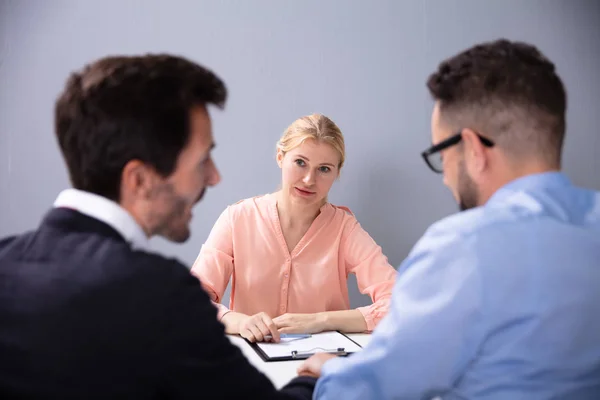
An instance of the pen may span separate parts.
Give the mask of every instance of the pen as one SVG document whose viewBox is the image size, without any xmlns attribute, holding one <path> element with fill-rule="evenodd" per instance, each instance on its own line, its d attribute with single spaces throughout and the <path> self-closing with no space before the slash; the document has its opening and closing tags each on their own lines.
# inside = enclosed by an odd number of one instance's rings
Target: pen
<svg viewBox="0 0 600 400">
<path fill-rule="evenodd" d="M 313 335 L 309 334 L 289 334 L 283 333 L 279 335 L 281 339 L 302 339 L 309 338 Z M 268 340 L 272 339 L 272 335 L 267 335 L 266 334 L 265 339 Z"/>
<path fill-rule="evenodd" d="M 311 334 L 290 334 L 282 333 L 281 335 L 280 333 L 280 338 L 310 338 L 311 336 Z"/>
</svg>

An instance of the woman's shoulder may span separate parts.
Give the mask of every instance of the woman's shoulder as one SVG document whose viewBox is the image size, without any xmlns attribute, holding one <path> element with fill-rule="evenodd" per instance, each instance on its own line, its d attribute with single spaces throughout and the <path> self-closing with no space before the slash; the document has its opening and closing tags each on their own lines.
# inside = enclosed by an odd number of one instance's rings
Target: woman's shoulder
<svg viewBox="0 0 600 400">
<path fill-rule="evenodd" d="M 229 207 L 234 208 L 242 208 L 247 207 L 266 202 L 271 195 L 272 194 L 261 194 L 254 196 L 250 197 L 241 199 L 230 205 Z"/>
<path fill-rule="evenodd" d="M 327 207 L 331 210 L 332 219 L 338 222 L 341 227 L 351 226 L 358 222 L 354 213 L 350 208 L 346 206 L 333 204 L 331 203 L 327 203 Z"/>
<path fill-rule="evenodd" d="M 237 219 L 241 217 L 246 217 L 260 215 L 268 215 L 269 209 L 272 202 L 272 194 L 263 194 L 242 199 L 228 206 L 226 210 L 229 214 L 230 218 Z"/>
<path fill-rule="evenodd" d="M 333 208 L 334 212 L 335 212 L 342 216 L 345 216 L 355 218 L 354 214 L 349 207 L 345 206 L 332 204 L 333 203 L 328 203 L 329 206 Z"/>
</svg>

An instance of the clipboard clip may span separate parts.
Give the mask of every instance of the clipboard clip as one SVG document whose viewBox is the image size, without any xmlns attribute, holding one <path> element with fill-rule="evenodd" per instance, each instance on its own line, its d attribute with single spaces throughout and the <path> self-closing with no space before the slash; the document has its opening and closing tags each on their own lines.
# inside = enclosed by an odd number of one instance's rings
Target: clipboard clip
<svg viewBox="0 0 600 400">
<path fill-rule="evenodd" d="M 317 347 L 312 349 L 300 351 L 295 350 L 291 351 L 291 355 L 292 359 L 304 359 L 309 357 L 313 355 L 316 350 L 320 350 L 326 353 L 339 356 L 347 356 L 348 354 L 343 347 L 339 348 L 331 349 L 326 349 Z"/>
</svg>

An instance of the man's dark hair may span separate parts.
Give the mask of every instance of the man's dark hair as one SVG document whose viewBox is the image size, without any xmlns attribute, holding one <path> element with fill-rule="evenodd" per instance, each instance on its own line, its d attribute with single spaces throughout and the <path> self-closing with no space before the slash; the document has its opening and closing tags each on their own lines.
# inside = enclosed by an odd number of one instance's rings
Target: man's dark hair
<svg viewBox="0 0 600 400">
<path fill-rule="evenodd" d="M 513 42 L 503 39 L 492 42 L 479 44 L 444 61 L 439 65 L 438 70 L 429 77 L 427 85 L 432 96 L 438 103 L 442 122 L 452 129 L 470 128 L 493 140 L 516 161 L 534 157 L 559 167 L 566 125 L 566 94 L 563 84 L 555 71 L 555 66 L 534 46 L 521 42 Z"/>
<path fill-rule="evenodd" d="M 85 66 L 82 70 L 71 75 L 55 106 L 55 132 L 68 168 L 72 185 L 78 189 L 97 194 L 119 202 L 121 174 L 124 167 L 130 160 L 137 159 L 151 166 L 161 175 L 168 176 L 174 171 L 178 156 L 189 140 L 191 111 L 194 107 L 212 104 L 223 109 L 227 96 L 227 90 L 222 80 L 209 70 L 184 58 L 163 54 L 138 56 L 116 56 L 103 58 Z"/>
</svg>

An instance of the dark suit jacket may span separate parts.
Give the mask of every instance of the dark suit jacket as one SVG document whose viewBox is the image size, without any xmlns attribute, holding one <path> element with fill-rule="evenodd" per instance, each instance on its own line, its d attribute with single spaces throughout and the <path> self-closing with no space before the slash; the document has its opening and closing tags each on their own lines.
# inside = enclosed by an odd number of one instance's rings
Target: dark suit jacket
<svg viewBox="0 0 600 400">
<path fill-rule="evenodd" d="M 251 366 L 237 347 L 231 344 L 224 334 L 223 325 L 216 320 L 217 311 L 195 277 L 179 262 L 154 254 L 133 250 L 117 232 L 105 223 L 68 209 L 52 209 L 36 231 L 0 241 L 0 398 L 44 399 L 112 399 L 199 398 L 218 399 L 241 398 L 310 398 L 315 382 L 313 378 L 296 378 L 278 393 L 267 378 Z"/>
</svg>

